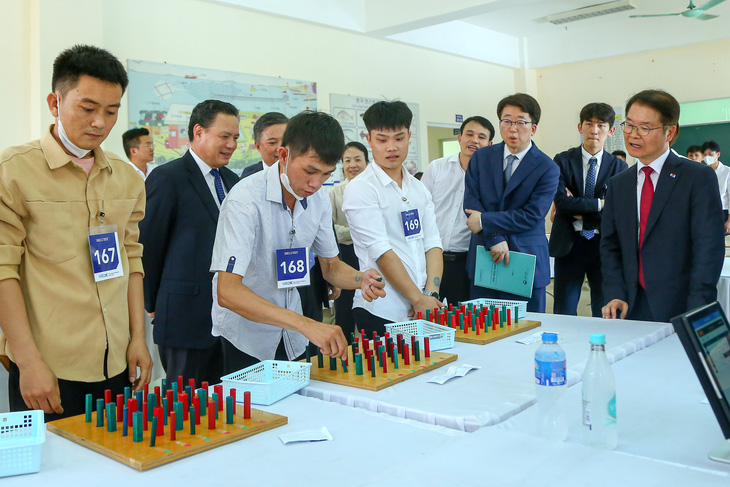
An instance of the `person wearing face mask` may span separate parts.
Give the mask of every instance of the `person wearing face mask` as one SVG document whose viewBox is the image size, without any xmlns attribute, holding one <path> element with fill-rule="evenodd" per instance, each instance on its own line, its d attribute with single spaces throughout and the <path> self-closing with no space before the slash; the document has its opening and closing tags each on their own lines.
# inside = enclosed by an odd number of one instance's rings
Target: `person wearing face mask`
<svg viewBox="0 0 730 487">
<path fill-rule="evenodd" d="M 329 195 L 332 207 L 332 216 L 341 259 L 346 263 L 354 268 L 358 268 L 358 260 L 355 253 L 346 216 L 342 209 L 344 191 L 350 181 L 363 171 L 369 164 L 367 148 L 362 144 L 356 141 L 347 143 L 342 158 L 342 166 L 345 180 L 329 189 Z M 335 301 L 335 323 L 342 328 L 348 340 L 355 328 L 352 308 L 354 291 L 350 290 L 343 290 L 340 295 Z"/>
<path fill-rule="evenodd" d="M 138 223 L 144 214 L 145 194 L 143 181 L 129 164 L 100 148 L 116 122 L 128 77 L 121 63 L 110 52 L 93 46 L 77 45 L 62 52 L 54 61 L 51 88 L 46 100 L 55 121 L 39 140 L 0 151 L 0 344 L 0 354 L 10 358 L 8 393 L 10 410 L 43 409 L 47 421 L 84 413 L 86 393 L 100 398 L 106 388 L 118 395 L 129 384 L 139 391 L 150 378 L 152 363 L 145 341 L 142 283 L 142 246 L 138 241 Z"/>
<path fill-rule="evenodd" d="M 704 163 L 714 169 L 717 176 L 724 217 L 724 228 L 725 234 L 730 233 L 730 219 L 729 215 L 730 203 L 730 168 L 722 163 L 719 158 L 721 154 L 719 145 L 714 141 L 708 141 L 703 144 L 701 148 Z"/>
<path fill-rule="evenodd" d="M 140 224 L 140 241 L 144 246 L 143 262 L 146 273 L 144 281 L 145 308 L 153 318 L 153 338 L 159 349 L 161 363 L 165 371 L 168 383 L 176 381 L 179 376 L 217 384 L 223 373 L 221 340 L 211 334 L 212 274 L 208 271 L 220 208 L 226 196 L 239 181 L 237 175 L 226 167 L 236 149 L 239 136 L 239 111 L 233 104 L 216 100 L 206 100 L 193 107 L 189 123 L 190 149 L 180 158 L 163 165 L 151 172 L 146 181 L 147 194 L 146 217 Z"/>
<path fill-rule="evenodd" d="M 234 372 L 264 360 L 295 360 L 304 355 L 305 349 L 310 341 L 327 355 L 343 359 L 347 354 L 347 341 L 340 327 L 319 322 L 303 316 L 297 286 L 309 284 L 310 250 L 317 255 L 325 280 L 342 289 L 360 289 L 369 301 L 384 296 L 384 281 L 373 268 L 361 273 L 340 260 L 333 230 L 331 205 L 327 194 L 319 190 L 335 169 L 344 149 L 344 135 L 338 122 L 328 114 L 306 110 L 291 119 L 284 134 L 278 160 L 268 169 L 242 180 L 231 192 L 223 204 L 216 234 L 210 271 L 215 273 L 213 281 L 213 334 L 223 337 L 224 374 Z"/>
</svg>

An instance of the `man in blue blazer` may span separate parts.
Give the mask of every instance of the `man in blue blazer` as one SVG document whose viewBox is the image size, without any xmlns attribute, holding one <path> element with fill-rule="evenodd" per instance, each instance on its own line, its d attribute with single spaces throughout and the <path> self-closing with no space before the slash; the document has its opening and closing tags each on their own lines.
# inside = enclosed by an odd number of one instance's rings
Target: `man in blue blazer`
<svg viewBox="0 0 730 487">
<path fill-rule="evenodd" d="M 604 148 L 605 140 L 614 133 L 615 112 L 611 106 L 605 103 L 590 103 L 581 109 L 578 130 L 583 137 L 583 145 L 555 155 L 554 161 L 560 167 L 560 178 L 555 200 L 557 210 L 550 236 L 549 244 L 550 256 L 555 257 L 554 280 L 554 314 L 576 315 L 583 283 L 586 275 L 590 286 L 592 316 L 601 318 L 603 301 L 600 253 L 600 221 L 609 178 L 628 168 L 626 162 L 608 153 Z"/>
<path fill-rule="evenodd" d="M 231 104 L 215 100 L 207 100 L 197 105 L 192 111 L 188 132 L 192 138 L 190 149 L 183 157 L 163 165 L 152 171 L 146 181 L 147 201 L 145 218 L 140 223 L 140 241 L 144 246 L 143 256 L 145 309 L 154 317 L 153 341 L 158 345 L 161 361 L 169 383 L 180 375 L 197 380 L 218 383 L 223 372 L 221 339 L 211 335 L 212 283 L 213 274 L 209 271 L 220 206 L 225 196 L 240 179 L 234 172 L 225 167 L 236 149 L 239 132 L 238 110 Z"/>
<path fill-rule="evenodd" d="M 536 255 L 536 266 L 532 294 L 527 306 L 528 311 L 545 312 L 545 289 L 550 280 L 548 248 L 544 220 L 556 192 L 559 176 L 559 168 L 551 159 L 538 149 L 531 139 L 536 132 L 541 110 L 536 100 L 530 95 L 519 93 L 502 99 L 497 108 L 501 136 L 504 142 L 477 150 L 469 164 L 465 179 L 464 209 L 468 216 L 467 224 L 473 233 L 467 260 L 467 266 L 472 284 L 472 298 L 486 297 L 499 299 L 524 300 L 524 297 L 484 288 L 474 285 L 474 277 L 477 245 L 490 250 L 493 262 L 509 264 L 509 250 Z"/>
<path fill-rule="evenodd" d="M 626 104 L 626 120 L 621 124 L 628 153 L 639 160 L 636 165 L 611 179 L 608 189 L 601 227 L 601 255 L 604 283 L 603 288 L 606 304 L 602 310 L 603 317 L 666 322 L 675 316 L 716 300 L 716 287 L 723 265 L 725 252 L 722 207 L 716 178 L 713 169 L 677 155 L 669 148 L 677 130 L 680 108 L 676 99 L 664 91 L 646 90 L 631 97 Z"/>
</svg>

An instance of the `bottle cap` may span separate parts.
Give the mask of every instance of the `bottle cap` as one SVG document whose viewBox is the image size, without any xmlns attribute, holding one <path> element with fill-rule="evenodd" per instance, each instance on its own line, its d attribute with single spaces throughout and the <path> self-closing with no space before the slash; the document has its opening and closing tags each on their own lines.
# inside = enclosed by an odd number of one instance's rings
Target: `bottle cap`
<svg viewBox="0 0 730 487">
<path fill-rule="evenodd" d="M 557 333 L 544 332 L 542 335 L 542 339 L 543 341 L 552 342 L 557 342 L 557 337 L 558 339 Z"/>
<path fill-rule="evenodd" d="M 601 333 L 592 333 L 590 336 L 590 343 L 592 344 L 601 345 L 605 344 L 605 334 Z"/>
</svg>

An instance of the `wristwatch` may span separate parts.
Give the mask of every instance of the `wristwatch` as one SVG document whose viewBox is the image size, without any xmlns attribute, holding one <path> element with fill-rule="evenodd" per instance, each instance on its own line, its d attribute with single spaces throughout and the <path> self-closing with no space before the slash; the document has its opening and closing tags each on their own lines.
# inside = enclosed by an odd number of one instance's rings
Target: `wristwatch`
<svg viewBox="0 0 730 487">
<path fill-rule="evenodd" d="M 424 295 L 432 297 L 440 301 L 440 297 L 439 293 L 433 291 L 429 291 L 423 290 L 422 293 Z"/>
</svg>

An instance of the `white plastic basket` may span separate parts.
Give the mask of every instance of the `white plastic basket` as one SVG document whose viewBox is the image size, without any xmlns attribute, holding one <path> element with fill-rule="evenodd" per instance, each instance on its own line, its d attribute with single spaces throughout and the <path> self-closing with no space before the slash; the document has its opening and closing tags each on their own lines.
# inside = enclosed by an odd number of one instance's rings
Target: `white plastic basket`
<svg viewBox="0 0 730 487">
<path fill-rule="evenodd" d="M 37 472 L 40 470 L 42 448 L 45 441 L 45 434 L 44 413 L 40 410 L 26 411 L 0 414 L 0 477 L 4 477 Z"/>
<path fill-rule="evenodd" d="M 270 405 L 296 392 L 309 384 L 311 363 L 282 361 L 267 360 L 221 378 L 225 396 L 230 395 L 230 389 L 236 389 L 236 402 L 242 402 L 246 391 L 251 392 L 251 403 L 262 405 Z"/>
<path fill-rule="evenodd" d="M 508 309 L 513 309 L 518 306 L 519 314 L 518 318 L 523 318 L 527 312 L 526 308 L 527 306 L 527 301 L 517 301 L 481 298 L 477 299 L 461 302 L 461 304 L 466 305 L 472 304 L 478 306 L 487 307 L 493 305 L 501 309 L 502 306 L 507 306 Z"/>
<path fill-rule="evenodd" d="M 454 344 L 455 329 L 437 324 L 424 320 L 414 320 L 412 321 L 389 324 L 385 324 L 386 330 L 394 339 L 398 334 L 402 334 L 405 340 L 410 344 L 411 336 L 415 336 L 419 343 L 420 350 L 424 351 L 424 337 L 428 337 L 430 350 L 434 351 L 452 348 Z"/>
</svg>

